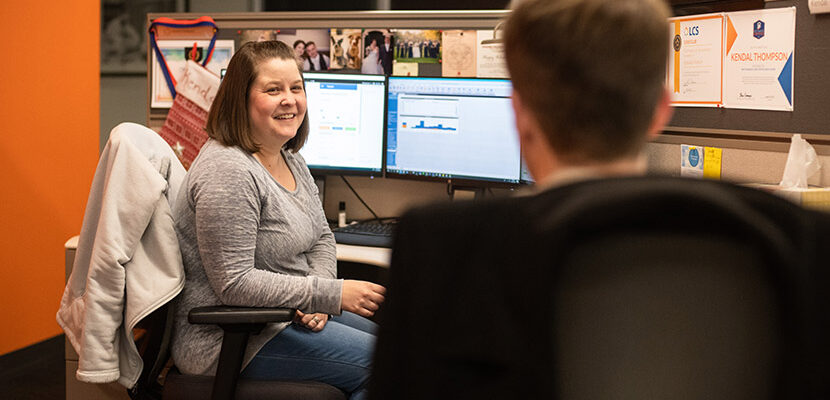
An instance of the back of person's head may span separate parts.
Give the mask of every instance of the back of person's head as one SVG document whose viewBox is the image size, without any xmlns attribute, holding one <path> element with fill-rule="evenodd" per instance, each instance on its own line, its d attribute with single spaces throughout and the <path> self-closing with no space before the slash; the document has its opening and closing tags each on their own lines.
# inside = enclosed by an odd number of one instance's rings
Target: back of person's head
<svg viewBox="0 0 830 400">
<path fill-rule="evenodd" d="M 556 155 L 568 162 L 609 161 L 638 154 L 643 145 L 657 104 L 664 92 L 664 79 L 669 46 L 669 9 L 663 0 L 514 0 L 513 9 L 506 23 L 504 42 L 507 64 L 516 93 L 535 118 Z"/>
<path fill-rule="evenodd" d="M 253 153 L 259 151 L 259 145 L 255 142 L 251 131 L 248 110 L 248 99 L 251 86 L 256 79 L 259 65 L 274 58 L 296 62 L 294 50 L 285 43 L 278 41 L 246 42 L 233 56 L 229 62 L 225 76 L 221 83 L 211 107 L 207 119 L 206 130 L 209 136 L 227 146 L 238 146 L 247 151 Z M 309 132 L 307 112 L 303 121 L 296 134 L 284 147 L 296 153 L 305 143 Z M 298 64 L 298 69 L 302 77 L 302 68 Z"/>
</svg>

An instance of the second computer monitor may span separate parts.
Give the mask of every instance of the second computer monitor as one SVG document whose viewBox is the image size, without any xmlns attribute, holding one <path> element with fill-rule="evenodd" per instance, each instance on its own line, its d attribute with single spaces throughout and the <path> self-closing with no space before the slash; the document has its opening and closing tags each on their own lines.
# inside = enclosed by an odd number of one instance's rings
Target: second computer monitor
<svg viewBox="0 0 830 400">
<path fill-rule="evenodd" d="M 515 184 L 520 183 L 521 156 L 510 99 L 511 85 L 509 80 L 497 79 L 402 77 L 389 77 L 387 107 L 387 175 L 396 175 L 480 182 Z"/>
<path fill-rule="evenodd" d="M 307 142 L 300 152 L 313 173 L 327 173 L 367 175 L 381 175 L 383 166 L 383 140 L 385 88 L 385 76 L 379 75 L 340 74 L 305 72 L 304 79 L 307 102 L 310 133 Z"/>
</svg>

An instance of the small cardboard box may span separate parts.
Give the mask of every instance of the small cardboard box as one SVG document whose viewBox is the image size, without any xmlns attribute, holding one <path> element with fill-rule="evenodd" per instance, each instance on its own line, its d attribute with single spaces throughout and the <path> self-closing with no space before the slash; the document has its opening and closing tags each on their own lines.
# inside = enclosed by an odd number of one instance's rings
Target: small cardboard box
<svg viewBox="0 0 830 400">
<path fill-rule="evenodd" d="M 772 184 L 751 184 L 746 186 L 748 186 L 767 191 L 787 199 L 795 203 L 803 206 L 809 208 L 817 209 L 830 212 L 830 188 L 818 187 L 811 187 L 804 189 L 786 189 L 782 188 L 778 185 Z"/>
</svg>

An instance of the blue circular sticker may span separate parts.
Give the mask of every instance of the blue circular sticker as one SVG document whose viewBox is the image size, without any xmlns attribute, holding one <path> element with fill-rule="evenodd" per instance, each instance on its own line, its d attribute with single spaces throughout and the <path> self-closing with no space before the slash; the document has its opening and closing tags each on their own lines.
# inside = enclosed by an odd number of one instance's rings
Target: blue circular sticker
<svg viewBox="0 0 830 400">
<path fill-rule="evenodd" d="M 698 164 L 700 160 L 700 155 L 697 148 L 692 148 L 694 149 L 690 149 L 688 156 L 689 162 L 692 167 L 697 167 Z"/>
</svg>

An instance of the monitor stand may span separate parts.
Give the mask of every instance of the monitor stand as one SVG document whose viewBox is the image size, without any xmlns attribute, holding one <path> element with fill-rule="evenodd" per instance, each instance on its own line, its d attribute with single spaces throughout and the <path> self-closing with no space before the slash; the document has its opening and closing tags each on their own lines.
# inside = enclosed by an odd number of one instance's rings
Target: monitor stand
<svg viewBox="0 0 830 400">
<path fill-rule="evenodd" d="M 448 183 L 448 191 L 453 201 L 476 200 L 482 199 L 484 196 L 484 188 L 478 187 L 469 187 L 454 185 L 451 180 Z"/>
<path fill-rule="evenodd" d="M 324 199 L 325 193 L 325 184 L 326 180 L 325 176 L 315 176 L 314 179 L 315 185 L 316 185 L 318 189 L 318 193 L 320 200 L 321 204 L 325 205 L 325 197 Z"/>
</svg>

